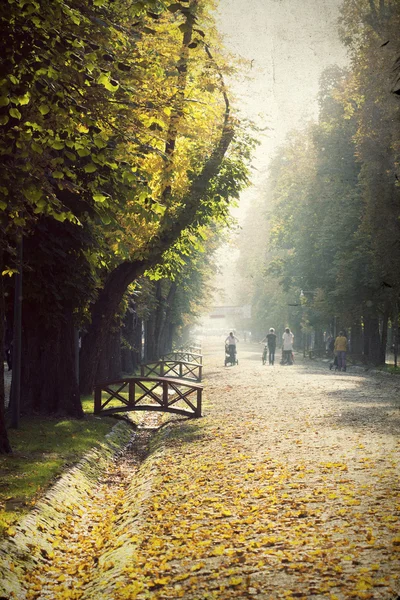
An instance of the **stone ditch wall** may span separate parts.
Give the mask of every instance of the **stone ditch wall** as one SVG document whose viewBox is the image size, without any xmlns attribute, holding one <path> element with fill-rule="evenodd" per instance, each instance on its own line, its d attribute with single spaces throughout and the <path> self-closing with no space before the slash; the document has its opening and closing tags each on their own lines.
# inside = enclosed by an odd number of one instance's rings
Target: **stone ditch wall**
<svg viewBox="0 0 400 600">
<path fill-rule="evenodd" d="M 131 439 L 133 434 L 132 429 L 128 424 L 120 421 L 105 438 L 99 448 L 92 449 L 79 463 L 63 475 L 33 509 L 16 527 L 16 533 L 0 544 L 0 600 L 15 598 L 24 598 L 26 591 L 23 587 L 24 573 L 33 569 L 40 563 L 45 560 L 52 549 L 52 539 L 56 531 L 61 528 L 68 514 L 85 502 L 89 501 L 90 491 L 99 479 L 115 456 L 124 448 Z"/>
<path fill-rule="evenodd" d="M 159 462 L 164 457 L 165 441 L 169 434 L 168 427 L 153 433 L 150 450 L 125 494 L 123 500 L 117 510 L 116 519 L 113 528 L 113 534 L 108 543 L 103 549 L 96 572 L 93 577 L 91 582 L 83 591 L 82 600 L 108 600 L 114 598 L 126 583 L 126 574 L 131 569 L 132 557 L 138 551 L 138 540 L 140 536 L 141 525 L 145 519 L 148 508 L 148 501 L 159 482 Z"/>
</svg>

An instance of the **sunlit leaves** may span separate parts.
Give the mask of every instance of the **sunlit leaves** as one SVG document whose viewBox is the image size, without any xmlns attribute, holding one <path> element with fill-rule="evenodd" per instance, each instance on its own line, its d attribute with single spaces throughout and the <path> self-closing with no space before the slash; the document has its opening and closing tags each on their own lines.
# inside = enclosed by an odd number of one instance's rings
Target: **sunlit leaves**
<svg viewBox="0 0 400 600">
<path fill-rule="evenodd" d="M 97 83 L 104 86 L 108 91 L 113 92 L 117 91 L 119 87 L 119 84 L 117 80 L 111 79 L 110 74 L 108 74 L 104 73 L 99 76 Z"/>
<path fill-rule="evenodd" d="M 96 193 L 98 194 L 93 194 L 93 199 L 97 202 L 103 203 L 104 202 L 107 200 L 107 196 L 104 195 L 104 194 Z"/>
<path fill-rule="evenodd" d="M 37 187 L 33 185 L 32 185 L 27 188 L 23 190 L 23 193 L 26 198 L 36 203 L 42 196 L 42 191 Z"/>
<path fill-rule="evenodd" d="M 16 108 L 10 108 L 9 111 L 10 116 L 14 118 L 20 120 L 22 116 L 20 111 Z"/>
<path fill-rule="evenodd" d="M 92 173 L 96 171 L 97 170 L 97 166 L 93 163 L 87 163 L 89 164 L 85 165 L 84 170 L 87 173 Z"/>
</svg>

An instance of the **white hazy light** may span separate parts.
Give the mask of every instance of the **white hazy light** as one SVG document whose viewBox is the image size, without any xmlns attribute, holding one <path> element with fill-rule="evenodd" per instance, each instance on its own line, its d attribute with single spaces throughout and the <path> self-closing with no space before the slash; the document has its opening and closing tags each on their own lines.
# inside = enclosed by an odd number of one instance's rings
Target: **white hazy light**
<svg viewBox="0 0 400 600">
<path fill-rule="evenodd" d="M 317 97 L 320 77 L 324 69 L 335 64 L 343 67 L 347 62 L 346 53 L 338 38 L 337 21 L 342 0 L 219 0 L 217 23 L 228 50 L 248 61 L 241 74 L 228 83 L 236 97 L 234 104 L 244 118 L 252 119 L 259 128 L 269 128 L 260 135 L 260 143 L 255 152 L 252 175 L 253 186 L 243 192 L 239 208 L 232 211 L 233 216 L 241 223 L 244 219 L 246 211 L 255 199 L 263 193 L 270 159 L 292 129 L 299 128 L 311 120 L 317 119 L 318 113 Z M 216 284 L 226 290 L 225 299 L 235 303 L 235 264 L 231 247 L 220 251 L 220 267 L 222 271 Z"/>
</svg>

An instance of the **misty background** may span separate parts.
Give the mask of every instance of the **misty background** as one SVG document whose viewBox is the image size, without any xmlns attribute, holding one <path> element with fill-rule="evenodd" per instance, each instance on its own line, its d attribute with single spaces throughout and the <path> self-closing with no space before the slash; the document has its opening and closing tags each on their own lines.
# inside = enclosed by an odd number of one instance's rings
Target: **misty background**
<svg viewBox="0 0 400 600">
<path fill-rule="evenodd" d="M 238 76 L 228 82 L 235 94 L 234 104 L 239 110 L 242 118 L 252 119 L 262 131 L 259 135 L 260 144 L 256 149 L 252 165 L 252 185 L 242 193 L 238 207 L 232 209 L 232 215 L 236 218 L 239 228 L 236 234 L 230 234 L 228 243 L 221 247 L 218 253 L 219 272 L 213 284 L 218 290 L 214 299 L 214 305 L 238 303 L 237 290 L 238 275 L 236 262 L 239 254 L 237 247 L 240 231 L 248 212 L 264 192 L 267 178 L 270 159 L 292 130 L 304 127 L 309 121 L 318 119 L 318 103 L 317 99 L 321 74 L 330 65 L 344 66 L 348 64 L 346 49 L 341 42 L 338 35 L 339 10 L 342 0 L 246 0 L 218 0 L 218 26 L 228 51 L 243 58 L 247 63 Z"/>
</svg>

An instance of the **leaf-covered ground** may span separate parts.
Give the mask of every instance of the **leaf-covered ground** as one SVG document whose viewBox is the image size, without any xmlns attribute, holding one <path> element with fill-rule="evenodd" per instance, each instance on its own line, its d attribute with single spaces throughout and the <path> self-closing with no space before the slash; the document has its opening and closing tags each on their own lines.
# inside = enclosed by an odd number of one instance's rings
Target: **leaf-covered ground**
<svg viewBox="0 0 400 600">
<path fill-rule="evenodd" d="M 279 599 L 301 598 L 394 600 L 400 592 L 400 508 L 399 457 L 400 443 L 399 382 L 395 376 L 369 376 L 359 372 L 331 373 L 325 365 L 298 361 L 293 367 L 262 366 L 260 346 L 243 345 L 239 354 L 239 366 L 223 367 L 223 344 L 205 343 L 205 418 L 164 426 L 150 441 L 149 454 L 139 467 L 130 456 L 117 460 L 108 474 L 62 530 L 54 533 L 54 553 L 46 557 L 42 567 L 26 575 L 30 586 L 26 598 L 167 599 L 185 598 L 190 600 L 242 598 Z"/>
</svg>

